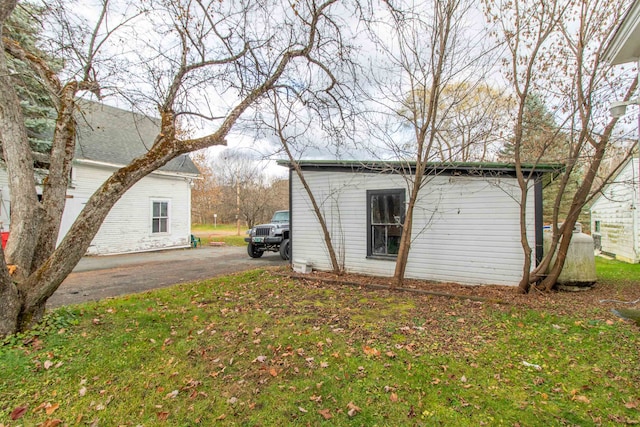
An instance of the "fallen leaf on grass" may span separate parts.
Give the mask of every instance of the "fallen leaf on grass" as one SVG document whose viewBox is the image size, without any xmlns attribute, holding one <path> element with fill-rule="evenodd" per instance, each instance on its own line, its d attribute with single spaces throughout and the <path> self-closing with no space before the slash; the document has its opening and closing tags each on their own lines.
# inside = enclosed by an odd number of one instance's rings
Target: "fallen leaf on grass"
<svg viewBox="0 0 640 427">
<path fill-rule="evenodd" d="M 162 412 L 158 412 L 157 414 L 157 418 L 161 421 L 165 421 L 167 420 L 169 416 L 169 412 L 164 411 Z"/>
<path fill-rule="evenodd" d="M 638 407 L 638 402 L 636 401 L 628 401 L 630 402 L 626 402 L 624 406 L 628 409 L 634 409 Z"/>
<path fill-rule="evenodd" d="M 177 390 L 173 390 L 173 391 L 165 395 L 164 399 L 172 399 L 176 398 L 179 393 L 179 391 Z"/>
<path fill-rule="evenodd" d="M 40 424 L 40 427 L 55 427 L 61 424 L 62 424 L 62 420 L 58 419 L 55 419 L 51 420 L 46 420 L 44 423 Z"/>
<path fill-rule="evenodd" d="M 43 364 L 43 365 L 45 369 L 46 370 L 50 369 L 53 365 L 53 362 L 49 360 L 46 360 Z"/>
<path fill-rule="evenodd" d="M 416 417 L 416 413 L 415 412 L 414 407 L 412 404 L 410 407 L 409 413 L 408 411 L 407 417 L 410 418 Z"/>
<path fill-rule="evenodd" d="M 308 412 L 305 408 L 301 407 L 298 407 L 299 411 L 303 413 L 308 413 Z"/>
<path fill-rule="evenodd" d="M 54 412 L 59 408 L 59 404 L 57 403 L 54 404 L 45 406 L 45 412 L 47 415 L 51 415 Z"/>
<path fill-rule="evenodd" d="M 396 402 L 398 401 L 398 395 L 395 393 L 391 393 L 390 397 L 390 401 L 395 403 Z"/>
<path fill-rule="evenodd" d="M 370 347 L 365 345 L 364 347 L 363 345 L 363 350 L 366 355 L 373 356 L 380 356 L 380 351 L 375 348 Z"/>
<path fill-rule="evenodd" d="M 318 413 L 326 420 L 328 420 L 332 418 L 332 416 L 329 409 L 321 409 L 323 410 L 318 410 Z"/>
<path fill-rule="evenodd" d="M 585 396 L 581 395 L 578 395 L 574 396 L 573 400 L 583 403 L 590 403 L 590 400 Z"/>
<path fill-rule="evenodd" d="M 357 406 L 352 402 L 349 402 L 347 406 L 348 411 L 347 413 L 349 417 L 353 417 L 353 416 L 357 415 L 357 413 L 361 412 L 361 408 Z"/>
<path fill-rule="evenodd" d="M 276 369 L 272 367 L 269 371 L 269 374 L 273 377 L 277 377 L 278 373 Z"/>
<path fill-rule="evenodd" d="M 27 409 L 26 405 L 22 407 L 19 407 L 13 410 L 10 416 L 12 421 L 13 419 L 14 421 L 22 417 L 26 413 Z"/>
<path fill-rule="evenodd" d="M 87 389 L 86 387 L 82 387 L 79 391 L 79 395 L 80 397 L 84 397 L 86 395 Z"/>
</svg>

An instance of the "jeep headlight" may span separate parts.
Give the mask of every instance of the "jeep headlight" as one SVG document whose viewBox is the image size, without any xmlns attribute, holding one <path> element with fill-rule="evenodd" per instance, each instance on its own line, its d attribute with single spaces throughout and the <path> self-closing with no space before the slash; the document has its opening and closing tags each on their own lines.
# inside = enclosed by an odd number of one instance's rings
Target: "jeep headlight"
<svg viewBox="0 0 640 427">
<path fill-rule="evenodd" d="M 247 232 L 251 237 L 255 236 L 255 228 L 253 228 L 247 231 Z"/>
</svg>

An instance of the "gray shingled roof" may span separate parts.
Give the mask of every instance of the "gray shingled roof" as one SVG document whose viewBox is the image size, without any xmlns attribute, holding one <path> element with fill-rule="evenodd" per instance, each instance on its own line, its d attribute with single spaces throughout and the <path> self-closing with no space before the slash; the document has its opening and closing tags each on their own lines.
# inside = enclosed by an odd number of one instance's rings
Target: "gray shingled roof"
<svg viewBox="0 0 640 427">
<path fill-rule="evenodd" d="M 76 116 L 77 126 L 77 138 L 75 158 L 125 166 L 135 158 L 147 152 L 151 146 L 160 129 L 160 120 L 140 114 L 94 102 L 81 100 L 77 104 L 80 111 Z M 176 157 L 158 170 L 194 174 L 200 173 L 187 154 Z"/>
</svg>

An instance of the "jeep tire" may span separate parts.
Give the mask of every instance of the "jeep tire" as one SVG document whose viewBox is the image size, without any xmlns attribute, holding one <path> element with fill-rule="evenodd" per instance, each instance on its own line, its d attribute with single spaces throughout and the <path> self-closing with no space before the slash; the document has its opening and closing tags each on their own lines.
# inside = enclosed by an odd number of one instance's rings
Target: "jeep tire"
<svg viewBox="0 0 640 427">
<path fill-rule="evenodd" d="M 289 260 L 291 255 L 291 246 L 289 238 L 282 241 L 282 242 L 279 249 L 280 255 L 283 260 Z"/>
<path fill-rule="evenodd" d="M 250 243 L 249 243 L 247 247 L 247 249 L 248 255 L 252 258 L 261 258 L 264 252 L 258 249 L 254 244 Z"/>
</svg>

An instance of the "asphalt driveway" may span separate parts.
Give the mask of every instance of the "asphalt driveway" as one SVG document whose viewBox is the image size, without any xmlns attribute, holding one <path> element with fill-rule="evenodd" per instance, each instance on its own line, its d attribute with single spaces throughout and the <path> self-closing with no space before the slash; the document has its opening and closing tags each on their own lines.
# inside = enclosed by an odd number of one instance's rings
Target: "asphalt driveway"
<svg viewBox="0 0 640 427">
<path fill-rule="evenodd" d="M 277 253 L 266 253 L 262 258 L 252 259 L 248 255 L 245 247 L 215 247 L 203 246 L 196 249 L 182 249 L 134 254 L 84 257 L 72 272 L 48 301 L 46 306 L 51 308 L 133 293 L 170 286 L 175 284 L 214 277 L 252 269 L 286 264 Z"/>
</svg>

